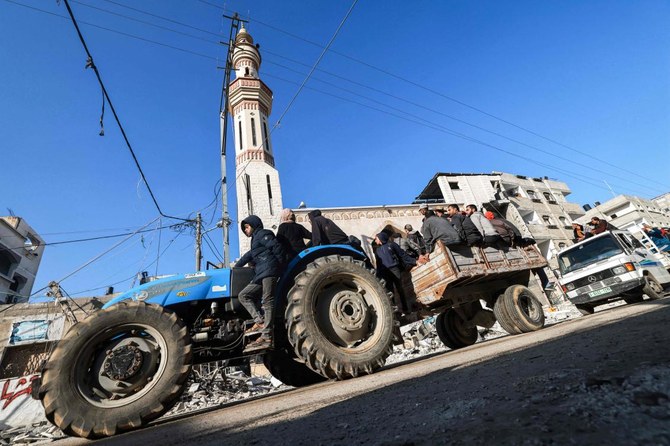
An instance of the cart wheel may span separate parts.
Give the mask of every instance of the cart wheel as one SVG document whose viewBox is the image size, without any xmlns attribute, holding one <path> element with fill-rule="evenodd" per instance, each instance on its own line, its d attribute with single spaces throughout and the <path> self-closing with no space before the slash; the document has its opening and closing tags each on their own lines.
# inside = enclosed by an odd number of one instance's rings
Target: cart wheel
<svg viewBox="0 0 670 446">
<path fill-rule="evenodd" d="M 436 322 L 436 328 L 438 336 L 443 343 L 451 349 L 458 349 L 472 345 L 478 340 L 478 333 L 476 326 L 467 324 L 454 309 L 448 309 L 438 315 Z"/>
</svg>

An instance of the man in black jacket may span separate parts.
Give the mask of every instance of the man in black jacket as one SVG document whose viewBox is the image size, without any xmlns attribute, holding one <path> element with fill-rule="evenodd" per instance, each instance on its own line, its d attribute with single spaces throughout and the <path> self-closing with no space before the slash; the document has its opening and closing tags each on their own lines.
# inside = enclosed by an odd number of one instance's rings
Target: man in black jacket
<svg viewBox="0 0 670 446">
<path fill-rule="evenodd" d="M 349 237 L 331 220 L 322 216 L 321 211 L 317 209 L 308 213 L 309 218 L 312 226 L 312 246 L 316 246 L 334 244 L 350 244 Z"/>
<path fill-rule="evenodd" d="M 455 228 L 462 240 L 466 242 L 468 246 L 477 246 L 481 244 L 483 239 L 482 235 L 470 218 L 462 214 L 461 213 L 458 204 L 450 204 L 447 208 L 447 215 L 453 227 Z"/>
<path fill-rule="evenodd" d="M 300 224 L 296 223 L 296 217 L 293 211 L 287 208 L 283 210 L 280 216 L 280 220 L 281 222 L 277 230 L 277 239 L 284 244 L 284 247 L 289 250 L 289 255 L 291 259 L 307 248 L 307 246 L 304 241 L 306 239 L 312 239 L 312 233 Z"/>
<path fill-rule="evenodd" d="M 244 333 L 249 334 L 261 332 L 261 336 L 255 341 L 248 345 L 245 351 L 262 349 L 270 347 L 272 343 L 274 298 L 274 292 L 276 283 L 283 270 L 286 254 L 282 245 L 277 240 L 273 232 L 263 228 L 263 224 L 260 218 L 254 215 L 250 215 L 241 222 L 241 227 L 246 236 L 251 238 L 251 249 L 241 257 L 234 267 L 242 267 L 252 262 L 255 267 L 255 274 L 250 284 L 245 287 L 238 295 L 239 301 L 247 310 L 254 320 L 254 325 Z M 261 316 L 261 304 L 264 314 Z"/>
<path fill-rule="evenodd" d="M 377 271 L 377 276 L 384 279 L 387 291 L 393 292 L 395 287 L 402 309 L 403 313 L 408 314 L 410 310 L 402 284 L 401 276 L 403 269 L 417 265 L 417 260 L 412 257 L 400 248 L 398 244 L 389 239 L 389 235 L 383 231 L 376 235 L 375 241 L 378 246 L 375 252 Z"/>
</svg>

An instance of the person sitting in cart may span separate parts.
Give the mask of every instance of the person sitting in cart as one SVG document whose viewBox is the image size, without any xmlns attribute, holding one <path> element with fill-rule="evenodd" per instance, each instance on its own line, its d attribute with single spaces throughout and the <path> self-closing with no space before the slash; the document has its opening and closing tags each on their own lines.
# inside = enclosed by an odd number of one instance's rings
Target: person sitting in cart
<svg viewBox="0 0 670 446">
<path fill-rule="evenodd" d="M 438 217 L 434 212 L 429 210 L 425 215 L 425 219 L 421 231 L 423 235 L 428 253 L 434 250 L 437 240 L 440 240 L 446 246 L 452 246 L 462 244 L 461 238 L 455 229 L 447 219 Z"/>
</svg>

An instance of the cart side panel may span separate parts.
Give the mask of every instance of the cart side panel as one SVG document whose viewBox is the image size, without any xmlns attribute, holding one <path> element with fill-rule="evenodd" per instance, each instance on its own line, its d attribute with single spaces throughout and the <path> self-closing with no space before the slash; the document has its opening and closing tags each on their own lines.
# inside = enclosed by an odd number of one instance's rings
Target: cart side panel
<svg viewBox="0 0 670 446">
<path fill-rule="evenodd" d="M 428 263 L 418 266 L 411 271 L 411 282 L 407 284 L 413 288 L 407 293 L 416 295 L 417 301 L 424 305 L 428 305 L 436 301 L 441 299 L 449 283 L 457 278 L 457 273 L 452 262 L 449 251 L 438 241 L 437 247 L 431 255 L 431 259 Z"/>
</svg>

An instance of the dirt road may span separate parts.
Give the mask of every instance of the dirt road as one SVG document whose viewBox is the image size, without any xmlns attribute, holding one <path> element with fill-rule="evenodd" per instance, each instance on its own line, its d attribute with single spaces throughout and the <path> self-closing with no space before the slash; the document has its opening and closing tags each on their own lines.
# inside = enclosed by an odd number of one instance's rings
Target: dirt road
<svg viewBox="0 0 670 446">
<path fill-rule="evenodd" d="M 330 382 L 253 401 L 99 441 L 103 444 L 168 445 L 196 444 L 200 445 L 355 444 L 416 445 L 422 444 L 491 445 L 670 445 L 670 298 L 659 301 L 623 306 L 552 326 L 535 333 L 501 338 L 476 344 L 468 348 L 394 366 L 373 375 L 344 382 Z M 68 439 L 55 443 L 60 446 L 90 443 L 79 439 Z"/>
</svg>

